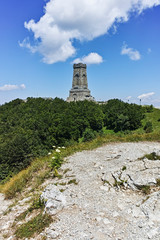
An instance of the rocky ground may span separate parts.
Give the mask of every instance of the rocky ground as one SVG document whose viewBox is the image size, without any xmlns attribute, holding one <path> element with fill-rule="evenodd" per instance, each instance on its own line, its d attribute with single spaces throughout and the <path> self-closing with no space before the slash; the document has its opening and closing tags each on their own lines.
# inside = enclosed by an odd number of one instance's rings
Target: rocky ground
<svg viewBox="0 0 160 240">
<path fill-rule="evenodd" d="M 46 203 L 45 211 L 52 215 L 55 220 L 42 234 L 32 239 L 41 239 L 44 235 L 46 239 L 71 240 L 144 240 L 149 239 L 156 240 L 160 240 L 160 188 L 157 183 L 157 179 L 160 179 L 160 160 L 138 159 L 145 155 L 155 151 L 160 156 L 160 143 L 153 143 L 145 142 L 143 143 L 122 143 L 110 144 L 91 151 L 85 151 L 77 153 L 67 158 L 60 171 L 63 175 L 63 179 L 57 179 L 49 180 L 45 183 L 46 187 L 41 197 Z M 11 202 L 3 199 L 3 195 L 0 195 L 0 214 L 1 212 L 0 226 L 1 230 L 0 239 L 6 239 L 4 236 L 10 232 L 10 236 L 8 239 L 15 239 L 11 232 L 10 227 L 14 220 L 15 216 L 19 214 L 27 208 L 27 199 L 22 200 L 6 214 L 7 209 Z M 149 190 L 147 186 L 151 186 Z"/>
</svg>

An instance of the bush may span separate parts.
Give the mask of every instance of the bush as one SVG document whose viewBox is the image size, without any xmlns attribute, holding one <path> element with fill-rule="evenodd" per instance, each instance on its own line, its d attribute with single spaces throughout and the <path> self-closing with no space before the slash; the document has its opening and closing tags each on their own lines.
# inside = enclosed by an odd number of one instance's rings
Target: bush
<svg viewBox="0 0 160 240">
<path fill-rule="evenodd" d="M 95 138 L 96 134 L 95 133 L 92 129 L 88 128 L 86 128 L 83 134 L 83 140 L 84 142 L 89 141 Z"/>
<path fill-rule="evenodd" d="M 152 122 L 148 121 L 148 123 L 147 121 L 144 127 L 145 132 L 148 133 L 152 132 L 153 130 Z"/>
</svg>

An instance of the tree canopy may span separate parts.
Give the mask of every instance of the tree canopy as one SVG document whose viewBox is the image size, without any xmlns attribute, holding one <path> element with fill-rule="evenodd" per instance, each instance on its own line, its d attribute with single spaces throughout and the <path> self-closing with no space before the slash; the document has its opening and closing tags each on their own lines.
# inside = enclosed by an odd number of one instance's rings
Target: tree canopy
<svg viewBox="0 0 160 240">
<path fill-rule="evenodd" d="M 107 129 L 111 129 L 116 132 L 118 131 L 133 130 L 141 126 L 141 121 L 144 116 L 143 108 L 137 105 L 125 103 L 117 99 L 109 100 L 108 103 L 100 105 L 95 102 L 87 101 L 70 102 L 70 103 L 58 98 L 53 99 L 33 98 L 27 98 L 27 100 L 25 101 L 18 99 L 15 100 L 0 106 L 0 181 L 28 166 L 32 159 L 38 156 L 46 155 L 53 145 L 58 145 L 60 146 L 69 144 L 72 141 L 76 141 L 83 136 L 92 136 L 91 131 L 98 132 L 105 126 Z"/>
</svg>

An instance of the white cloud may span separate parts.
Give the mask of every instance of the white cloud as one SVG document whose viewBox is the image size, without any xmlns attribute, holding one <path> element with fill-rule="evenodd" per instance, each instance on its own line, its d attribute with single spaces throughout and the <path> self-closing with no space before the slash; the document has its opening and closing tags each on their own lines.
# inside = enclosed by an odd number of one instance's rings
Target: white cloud
<svg viewBox="0 0 160 240">
<path fill-rule="evenodd" d="M 143 99 L 148 99 L 152 96 L 156 94 L 153 92 L 149 92 L 151 93 L 146 93 L 139 96 L 137 98 L 142 100 Z"/>
<path fill-rule="evenodd" d="M 81 63 L 90 64 L 88 65 L 93 64 L 99 64 L 103 62 L 103 60 L 102 56 L 98 55 L 100 54 L 94 53 L 93 52 L 89 54 L 88 55 L 81 58 L 78 58 L 73 61 L 73 63 Z"/>
<path fill-rule="evenodd" d="M 140 55 L 139 51 L 133 49 L 128 47 L 125 43 L 122 47 L 121 54 L 122 55 L 127 55 L 131 60 L 136 61 L 141 59 L 141 55 Z"/>
<path fill-rule="evenodd" d="M 8 84 L 7 86 L 7 84 L 5 85 L 1 87 L 0 86 L 0 91 L 8 91 L 20 89 L 24 89 L 27 87 L 23 84 L 19 85 L 12 85 Z"/>
<path fill-rule="evenodd" d="M 25 47 L 31 50 L 31 52 L 39 52 L 43 57 L 43 61 L 49 64 L 54 63 L 60 61 L 64 61 L 70 57 L 74 56 L 76 52 L 74 45 L 74 40 L 85 41 L 83 40 L 89 41 L 95 38 L 107 33 L 109 29 L 117 23 L 128 21 L 131 12 L 138 12 L 139 14 L 144 10 L 151 7 L 155 6 L 160 5 L 160 0 L 91 0 L 83 0 L 79 1 L 73 0 L 49 0 L 44 8 L 45 12 L 38 22 L 35 22 L 33 19 L 28 22 L 29 23 L 25 22 L 25 28 L 34 33 L 34 39 L 35 43 L 31 45 L 27 38 L 20 44 L 21 47 Z"/>
</svg>

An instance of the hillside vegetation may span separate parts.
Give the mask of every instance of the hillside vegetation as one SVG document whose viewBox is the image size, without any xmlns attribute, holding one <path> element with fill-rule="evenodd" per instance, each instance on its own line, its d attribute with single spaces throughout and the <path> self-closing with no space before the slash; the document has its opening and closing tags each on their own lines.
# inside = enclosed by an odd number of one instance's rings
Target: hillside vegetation
<svg viewBox="0 0 160 240">
<path fill-rule="evenodd" d="M 98 137 L 112 141 L 116 140 L 125 134 L 129 134 L 134 131 L 140 133 L 156 131 L 160 129 L 160 111 L 151 107 L 143 107 L 133 104 L 125 103 L 117 99 L 111 100 L 106 104 L 100 105 L 94 102 L 82 101 L 84 102 L 74 102 L 68 103 L 61 99 L 28 98 L 27 101 L 17 99 L 9 103 L 0 106 L 0 181 L 3 182 L 20 171 L 25 168 L 37 157 L 42 156 L 46 156 L 49 152 L 53 150 L 53 146 L 70 146 L 72 145 L 79 146 L 78 142 L 84 142 Z M 148 122 L 153 122 L 149 124 L 149 130 L 143 128 Z"/>
</svg>

